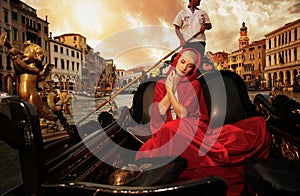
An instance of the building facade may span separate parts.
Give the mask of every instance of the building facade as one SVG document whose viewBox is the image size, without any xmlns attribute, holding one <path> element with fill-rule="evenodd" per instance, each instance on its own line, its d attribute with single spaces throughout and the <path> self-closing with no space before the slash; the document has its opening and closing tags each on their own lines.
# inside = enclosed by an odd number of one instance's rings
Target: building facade
<svg viewBox="0 0 300 196">
<path fill-rule="evenodd" d="M 266 66 L 264 71 L 264 75 L 266 82 L 269 87 L 273 87 L 279 80 L 284 86 L 288 87 L 294 84 L 296 77 L 300 72 L 300 19 L 299 19 L 292 22 L 288 23 L 283 26 L 276 29 L 265 35 L 266 39 Z"/>
<path fill-rule="evenodd" d="M 224 52 L 217 52 L 212 54 L 213 58 L 214 66 L 219 70 L 227 70 L 229 69 L 228 64 L 228 53 Z"/>
<path fill-rule="evenodd" d="M 28 40 L 32 42 L 41 46 L 45 51 L 45 60 L 47 61 L 48 57 L 47 46 L 47 42 L 49 35 L 48 28 L 49 24 L 47 18 L 44 20 L 37 16 L 37 11 L 33 8 L 26 4 L 18 0 L 0 0 L 0 33 L 7 32 L 7 39 L 13 46 L 22 51 L 24 47 L 24 42 Z M 17 94 L 16 88 L 18 88 L 19 80 L 15 73 L 12 63 L 10 59 L 7 55 L 8 50 L 5 46 L 0 48 L 0 91 L 8 93 L 10 95 Z"/>
<path fill-rule="evenodd" d="M 256 88 L 265 87 L 263 72 L 264 69 L 266 65 L 265 60 L 265 49 L 266 51 L 265 39 L 255 41 L 250 44 L 246 45 L 243 49 L 244 55 L 244 71 L 243 78 L 246 83 L 247 86 L 251 88 Z"/>
<path fill-rule="evenodd" d="M 232 52 L 228 55 L 228 65 L 229 69 L 235 72 L 242 77 L 244 74 L 244 53 L 243 49 L 239 49 Z"/>
<path fill-rule="evenodd" d="M 82 58 L 82 51 L 77 48 L 61 42 L 55 39 L 49 38 L 48 41 L 49 55 L 48 53 L 49 59 L 48 63 L 53 64 L 54 66 L 50 74 L 51 74 L 47 81 L 52 90 L 59 87 L 61 91 L 62 90 L 69 90 L 76 91 L 81 88 L 81 84 L 79 81 L 81 80 L 82 64 L 83 63 Z"/>
</svg>

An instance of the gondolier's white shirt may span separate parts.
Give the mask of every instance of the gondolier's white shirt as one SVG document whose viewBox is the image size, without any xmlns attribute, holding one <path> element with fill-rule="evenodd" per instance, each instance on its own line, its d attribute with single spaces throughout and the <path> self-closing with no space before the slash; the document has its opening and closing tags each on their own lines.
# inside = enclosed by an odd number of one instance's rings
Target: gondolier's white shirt
<svg viewBox="0 0 300 196">
<path fill-rule="evenodd" d="M 198 32 L 200 31 L 201 26 L 205 24 L 206 23 L 211 23 L 209 18 L 206 12 L 200 9 L 195 9 L 194 14 L 189 8 L 185 8 L 181 10 L 180 10 L 176 16 L 173 22 L 173 25 L 176 25 L 180 27 L 180 30 L 185 40 L 189 39 Z M 191 40 L 191 42 L 200 41 L 206 42 L 206 38 L 205 33 L 200 33 L 195 39 Z"/>
</svg>

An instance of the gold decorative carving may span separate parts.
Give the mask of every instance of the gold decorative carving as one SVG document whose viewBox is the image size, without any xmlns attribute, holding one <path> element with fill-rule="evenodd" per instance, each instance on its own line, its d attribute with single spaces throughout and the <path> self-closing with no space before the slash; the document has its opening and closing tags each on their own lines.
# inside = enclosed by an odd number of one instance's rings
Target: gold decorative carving
<svg viewBox="0 0 300 196">
<path fill-rule="evenodd" d="M 281 153 L 284 157 L 288 159 L 299 160 L 299 151 L 298 147 L 292 145 L 287 141 L 283 140 L 285 139 L 283 137 L 281 140 L 280 150 L 281 148 Z"/>
</svg>

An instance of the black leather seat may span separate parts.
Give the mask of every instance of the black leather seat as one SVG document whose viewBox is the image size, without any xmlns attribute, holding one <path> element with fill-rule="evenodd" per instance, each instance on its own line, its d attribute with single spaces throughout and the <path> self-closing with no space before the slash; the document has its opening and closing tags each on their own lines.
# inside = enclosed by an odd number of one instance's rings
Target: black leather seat
<svg viewBox="0 0 300 196">
<path fill-rule="evenodd" d="M 279 159 L 272 159 L 274 158 L 266 159 L 261 159 L 257 158 L 255 159 L 247 159 L 245 162 L 245 174 L 249 188 L 254 194 L 268 196 L 279 195 L 292 196 L 290 195 L 296 196 L 300 195 L 300 162 L 295 160 Z"/>
<path fill-rule="evenodd" d="M 246 86 L 244 82 L 240 76 L 234 72 L 230 71 L 223 70 L 221 71 L 215 71 L 203 74 L 198 79 L 201 84 L 204 95 L 206 101 L 208 112 L 210 117 L 210 121 L 211 125 L 218 127 L 224 124 L 230 124 L 255 115 L 256 114 L 255 109 L 249 97 Z"/>
<path fill-rule="evenodd" d="M 300 105 L 295 101 L 283 95 L 277 95 L 270 99 L 270 97 L 265 94 L 259 94 L 254 97 L 254 102 L 262 112 L 267 120 L 267 129 L 272 135 L 272 144 L 269 157 L 266 159 L 261 159 L 257 158 L 253 159 L 246 159 L 244 168 L 246 180 L 247 180 L 249 190 L 257 195 L 300 195 L 300 163 L 298 150 L 300 145 L 299 128 L 299 113 L 296 112 Z"/>
</svg>

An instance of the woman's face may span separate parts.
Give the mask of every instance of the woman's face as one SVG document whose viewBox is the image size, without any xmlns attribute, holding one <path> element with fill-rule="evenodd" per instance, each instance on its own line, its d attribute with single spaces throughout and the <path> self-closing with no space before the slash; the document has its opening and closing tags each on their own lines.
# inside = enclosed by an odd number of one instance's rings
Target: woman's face
<svg viewBox="0 0 300 196">
<path fill-rule="evenodd" d="M 195 67 L 194 62 L 190 61 L 187 57 L 186 59 L 182 54 L 178 60 L 176 67 L 176 71 L 178 75 L 183 76 L 185 76 L 189 74 L 194 68 Z"/>
</svg>

